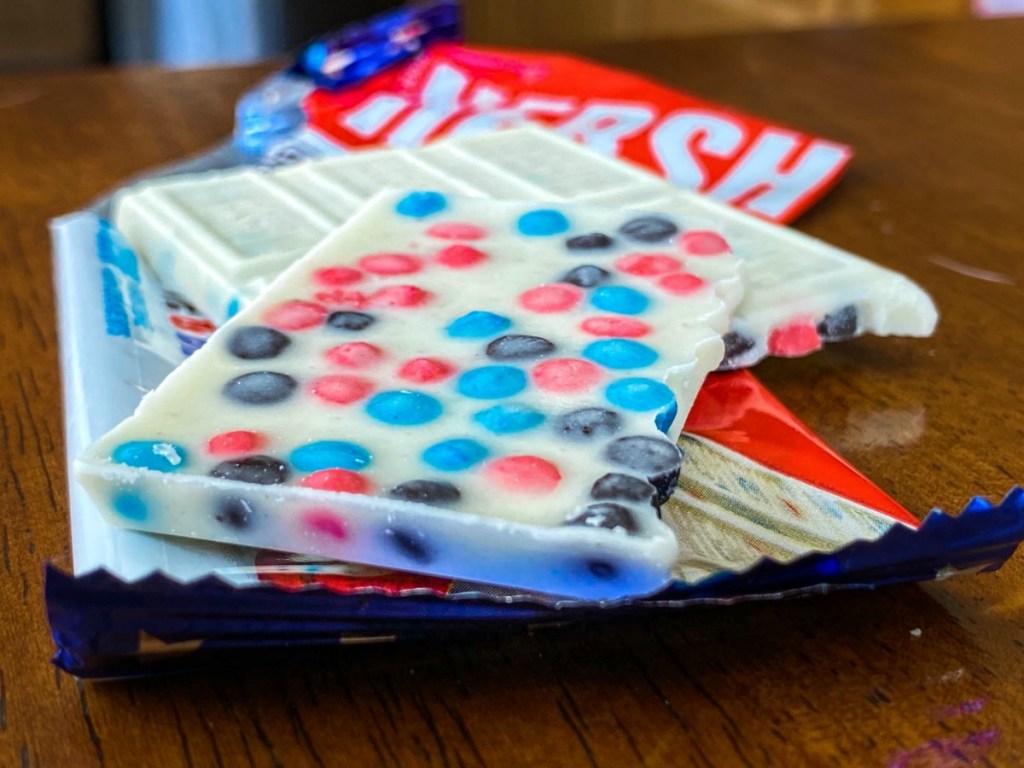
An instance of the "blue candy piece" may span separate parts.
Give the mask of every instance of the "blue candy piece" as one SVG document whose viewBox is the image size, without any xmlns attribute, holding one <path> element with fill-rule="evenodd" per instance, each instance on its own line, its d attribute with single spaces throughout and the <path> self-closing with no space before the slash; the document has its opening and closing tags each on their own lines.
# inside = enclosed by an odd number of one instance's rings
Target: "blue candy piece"
<svg viewBox="0 0 1024 768">
<path fill-rule="evenodd" d="M 350 470 L 361 470 L 370 465 L 373 456 L 363 447 L 347 441 L 319 441 L 296 448 L 289 456 L 290 463 L 297 469 L 304 472 L 314 472 L 319 470 L 336 468 Z"/>
<path fill-rule="evenodd" d="M 427 448 L 422 455 L 423 460 L 433 468 L 443 471 L 458 471 L 466 469 L 480 462 L 490 454 L 485 446 L 474 440 L 463 438 L 456 438 L 437 443 Z"/>
<path fill-rule="evenodd" d="M 443 410 L 441 403 L 432 396 L 419 392 L 408 390 L 383 391 L 370 399 L 366 406 L 366 411 L 372 418 L 387 424 L 402 426 L 413 426 L 427 423 L 439 417 Z"/>
<path fill-rule="evenodd" d="M 608 386 L 605 391 L 605 397 L 612 403 L 624 409 L 641 412 L 659 409 L 668 404 L 675 398 L 671 389 L 662 382 L 647 378 L 634 377 L 617 380 Z"/>
<path fill-rule="evenodd" d="M 498 399 L 511 396 L 520 393 L 526 386 L 527 382 L 525 373 L 522 369 L 510 366 L 496 365 L 475 368 L 467 371 L 461 375 L 457 383 L 457 389 L 459 393 L 467 397 L 478 399 Z"/>
<path fill-rule="evenodd" d="M 448 205 L 445 198 L 441 193 L 430 191 L 416 191 L 408 194 L 397 203 L 395 209 L 398 214 L 413 218 L 424 218 L 445 209 Z"/>
<path fill-rule="evenodd" d="M 646 310 L 650 303 L 648 297 L 634 289 L 621 286 L 607 286 L 596 289 L 591 296 L 591 304 L 598 309 L 617 314 L 630 315 L 640 314 Z"/>
<path fill-rule="evenodd" d="M 473 415 L 475 421 L 489 431 L 495 434 L 505 434 L 521 432 L 538 426 L 544 422 L 546 418 L 544 414 L 529 407 L 511 404 L 503 404 L 490 407 Z"/>
<path fill-rule="evenodd" d="M 112 501 L 112 507 L 121 517 L 135 521 L 143 521 L 148 515 L 148 509 L 147 505 L 139 495 L 129 492 L 121 492 Z"/>
<path fill-rule="evenodd" d="M 661 409 L 655 418 L 655 424 L 657 429 L 663 433 L 667 434 L 678 413 L 678 406 L 674 397 L 669 404 Z"/>
<path fill-rule="evenodd" d="M 174 472 L 184 467 L 187 463 L 187 453 L 183 447 L 166 441 L 131 441 L 117 445 L 112 454 L 112 459 L 116 462 L 136 467 L 162 472 Z"/>
<path fill-rule="evenodd" d="M 613 338 L 593 342 L 586 346 L 582 353 L 584 357 L 605 367 L 617 370 L 623 370 L 643 368 L 653 364 L 659 357 L 658 353 L 649 346 L 632 340 L 617 338 Z"/>
<path fill-rule="evenodd" d="M 517 221 L 517 228 L 521 234 L 528 236 L 548 236 L 560 234 L 566 232 L 570 226 L 569 220 L 559 211 L 551 209 L 536 209 L 523 214 Z"/>
<path fill-rule="evenodd" d="M 506 317 L 486 311 L 472 311 L 451 322 L 446 329 L 447 334 L 453 338 L 469 338 L 473 339 L 486 338 L 502 332 L 511 327 L 512 321 Z"/>
</svg>

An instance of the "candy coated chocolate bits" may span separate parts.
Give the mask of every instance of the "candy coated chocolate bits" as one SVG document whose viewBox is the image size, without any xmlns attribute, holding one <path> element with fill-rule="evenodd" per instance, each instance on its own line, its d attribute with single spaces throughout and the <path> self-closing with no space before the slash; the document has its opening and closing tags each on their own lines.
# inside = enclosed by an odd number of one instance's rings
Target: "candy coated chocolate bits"
<svg viewBox="0 0 1024 768">
<path fill-rule="evenodd" d="M 681 423 L 702 379 L 721 359 L 729 308 L 716 289 L 736 280 L 740 263 L 730 251 L 702 257 L 707 290 L 667 291 L 657 281 L 689 275 L 690 263 L 673 238 L 684 226 L 666 214 L 546 202 L 493 202 L 423 190 L 382 194 L 242 310 L 147 398 L 136 414 L 93 447 L 80 465 L 80 477 L 113 522 L 123 526 L 526 588 L 586 599 L 606 599 L 651 592 L 668 580 L 677 544 L 655 508 L 670 492 L 681 462 L 670 427 Z"/>
</svg>

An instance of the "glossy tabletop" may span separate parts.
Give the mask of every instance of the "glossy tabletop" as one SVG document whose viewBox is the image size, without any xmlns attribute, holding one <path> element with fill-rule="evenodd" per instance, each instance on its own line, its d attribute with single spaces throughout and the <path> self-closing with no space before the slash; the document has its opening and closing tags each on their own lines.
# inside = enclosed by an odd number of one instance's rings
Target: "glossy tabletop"
<svg viewBox="0 0 1024 768">
<path fill-rule="evenodd" d="M 79 682 L 53 669 L 42 594 L 42 563 L 70 561 L 60 390 L 47 219 L 73 210 L 132 174 L 204 149 L 228 135 L 235 98 L 269 68 L 168 73 L 146 70 L 0 77 L 0 433 L 2 437 L 0 605 L 0 766 L 803 766 L 937 766 L 1024 765 L 1024 552 L 998 572 L 932 583 L 547 629 L 528 636 L 482 636 L 232 658 L 216 669 L 170 677 L 98 684 Z M 601 46 L 580 53 L 853 147 L 857 154 L 843 182 L 795 226 L 906 273 L 933 294 L 942 318 L 931 340 L 861 338 L 800 360 L 766 361 L 756 372 L 781 400 L 884 489 L 919 516 L 933 506 L 958 510 L 975 493 L 996 500 L 1024 477 L 1024 419 L 1021 396 L 1024 362 L 1024 20 L 747 36 Z"/>
</svg>

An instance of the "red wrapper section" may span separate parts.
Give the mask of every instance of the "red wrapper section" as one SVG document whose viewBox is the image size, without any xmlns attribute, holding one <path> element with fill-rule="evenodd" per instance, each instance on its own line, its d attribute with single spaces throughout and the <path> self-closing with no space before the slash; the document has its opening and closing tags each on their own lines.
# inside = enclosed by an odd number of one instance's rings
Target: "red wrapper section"
<svg viewBox="0 0 1024 768">
<path fill-rule="evenodd" d="M 438 44 L 404 67 L 386 70 L 353 87 L 341 91 L 317 90 L 303 104 L 311 126 L 331 141 L 349 148 L 377 146 L 413 147 L 447 134 L 509 127 L 529 121 L 553 127 L 600 152 L 644 165 L 681 187 L 701 191 L 755 215 L 777 222 L 790 222 L 822 196 L 839 177 L 853 155 L 849 147 L 771 124 L 638 76 L 564 55 L 538 54 Z"/>
</svg>

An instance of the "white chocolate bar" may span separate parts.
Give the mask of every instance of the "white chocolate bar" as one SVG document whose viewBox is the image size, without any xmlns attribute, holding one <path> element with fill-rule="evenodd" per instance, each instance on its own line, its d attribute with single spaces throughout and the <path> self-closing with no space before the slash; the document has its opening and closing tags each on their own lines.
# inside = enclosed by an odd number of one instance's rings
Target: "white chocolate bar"
<svg viewBox="0 0 1024 768">
<path fill-rule="evenodd" d="M 113 524 L 152 532 L 296 552 L 587 599 L 614 599 L 653 592 L 669 580 L 679 547 L 656 509 L 675 487 L 680 458 L 675 441 L 705 375 L 721 362 L 730 309 L 719 295 L 737 282 L 740 262 L 722 238 L 660 212 L 576 204 L 494 201 L 422 191 L 381 193 L 253 300 L 144 399 L 136 413 L 91 447 L 76 464 L 77 477 Z"/>
<path fill-rule="evenodd" d="M 695 228 L 717 232 L 727 239 L 745 263 L 745 290 L 736 285 L 721 286 L 726 304 L 737 304 L 723 368 L 749 367 L 767 355 L 798 356 L 818 349 L 824 343 L 865 334 L 927 336 L 933 332 L 938 315 L 929 295 L 906 277 L 795 231 L 757 219 L 704 196 L 675 187 L 646 170 L 598 154 L 551 131 L 528 127 L 447 139 L 419 150 L 373 150 L 313 161 L 270 171 L 242 170 L 191 175 L 148 182 L 123 192 L 115 200 L 114 223 L 156 271 L 165 287 L 187 296 L 218 325 L 257 295 L 277 273 L 345 219 L 363 201 L 383 188 L 412 187 L 503 199 L 575 200 L 607 205 L 658 208 Z"/>
</svg>

